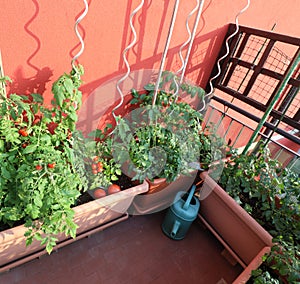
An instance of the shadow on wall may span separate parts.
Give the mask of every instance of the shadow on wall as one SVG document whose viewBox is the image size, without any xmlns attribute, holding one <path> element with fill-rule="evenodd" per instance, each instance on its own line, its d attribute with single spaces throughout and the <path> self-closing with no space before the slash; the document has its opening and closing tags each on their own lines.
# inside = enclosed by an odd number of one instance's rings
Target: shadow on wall
<svg viewBox="0 0 300 284">
<path fill-rule="evenodd" d="M 216 56 L 217 56 L 222 42 L 228 26 L 223 27 L 213 31 L 204 35 L 198 36 L 195 38 L 193 47 L 191 51 L 190 59 L 184 76 L 188 78 L 194 83 L 203 87 L 205 86 L 211 72 L 212 67 L 211 63 L 215 61 Z M 114 78 L 119 77 L 126 74 L 127 69 L 123 68 L 113 73 L 88 83 L 81 87 L 81 90 L 85 96 L 87 96 L 100 86 L 108 81 L 112 80 Z M 162 53 L 159 53 L 142 60 L 137 59 L 134 63 L 130 62 L 130 67 L 132 71 L 150 69 L 157 65 L 161 61 Z M 166 62 L 166 66 L 165 70 L 169 70 L 176 72 L 181 66 L 181 62 L 178 53 L 181 45 L 179 45 L 168 50 L 168 56 Z M 120 66 L 123 62 L 122 58 L 120 60 Z"/>
<path fill-rule="evenodd" d="M 48 67 L 39 68 L 32 63 L 32 59 L 36 56 L 39 51 L 41 47 L 41 43 L 39 38 L 29 28 L 30 24 L 36 19 L 39 13 L 39 5 L 37 0 L 32 0 L 33 4 L 34 4 L 35 10 L 33 15 L 24 26 L 24 30 L 36 41 L 36 48 L 31 55 L 27 58 L 27 65 L 34 69 L 37 73 L 35 75 L 29 78 L 25 78 L 21 67 L 18 67 L 16 71 L 13 76 L 13 82 L 9 86 L 9 93 L 25 94 L 26 95 L 33 93 L 37 93 L 42 94 L 46 91 L 46 83 L 49 82 L 53 74 L 52 70 Z"/>
<path fill-rule="evenodd" d="M 130 111 L 127 104 L 131 97 L 130 94 L 132 87 L 140 91 L 147 83 L 155 83 L 157 78 L 158 70 L 142 68 L 145 66 L 153 66 L 161 60 L 161 53 L 145 59 L 131 64 L 131 71 L 128 78 L 119 86 L 122 92 L 125 97 L 123 103 L 117 89 L 117 82 L 123 77 L 127 70 L 123 69 L 122 72 L 115 72 L 111 74 L 85 85 L 81 88 L 82 92 L 86 95 L 82 106 L 79 113 L 78 128 L 87 134 L 96 129 L 103 129 L 107 123 L 114 124 L 112 112 L 115 107 L 119 106 L 116 115 L 123 115 Z M 223 42 L 223 37 L 219 39 L 219 29 L 205 35 L 197 37 L 194 42 L 194 47 L 192 52 L 191 61 L 186 71 L 186 77 L 189 79 L 189 75 L 193 75 L 196 79 L 205 77 L 207 73 L 209 75 L 211 70 L 210 62 L 215 62 L 215 54 L 218 54 L 220 46 L 216 43 Z M 180 46 L 176 46 L 168 51 L 168 62 L 175 62 Z M 199 81 L 190 80 L 194 84 L 199 85 Z M 207 42 L 204 49 L 201 46 L 203 42 Z"/>
<path fill-rule="evenodd" d="M 203 10 L 191 53 L 189 63 L 186 70 L 186 75 L 192 82 L 201 86 L 205 86 L 212 67 L 211 65 L 217 55 L 224 36 L 226 33 L 226 27 L 201 35 L 206 26 L 205 13 L 212 1 L 210 1 Z M 152 4 L 152 0 L 148 0 L 137 15 L 139 16 L 133 18 L 133 24 L 137 30 L 138 41 L 136 45 L 128 51 L 127 56 L 129 60 L 131 70 L 150 70 L 158 66 L 161 61 L 162 53 L 158 51 L 162 41 L 166 40 L 163 32 L 169 28 L 170 20 L 168 14 L 173 8 L 173 4 L 168 1 L 163 1 L 162 12 L 162 16 L 158 25 L 158 31 L 155 38 L 151 39 L 153 43 L 153 52 L 150 57 L 146 58 L 142 57 L 143 45 L 148 40 L 145 40 L 147 22 L 151 21 L 148 11 Z M 49 66 L 41 67 L 34 65 L 33 60 L 39 52 L 41 48 L 41 43 L 39 37 L 30 30 L 31 24 L 37 19 L 40 9 L 39 4 L 37 0 L 32 0 L 34 11 L 33 15 L 24 26 L 24 30 L 36 43 L 36 48 L 27 59 L 27 65 L 34 69 L 36 74 L 26 79 L 21 66 L 14 72 L 14 82 L 10 87 L 9 93 L 20 93 L 24 94 L 33 93 L 38 93 L 42 94 L 46 91 L 47 83 L 51 81 L 53 73 Z M 127 70 L 125 66 L 122 54 L 127 45 L 132 41 L 133 37 L 130 27 L 130 15 L 134 8 L 132 1 L 128 1 L 125 13 L 124 28 L 122 34 L 122 38 L 119 55 L 119 69 L 114 72 L 103 77 L 83 85 L 81 89 L 83 93 L 84 99 L 100 86 L 113 79 L 124 75 Z M 181 66 L 181 62 L 178 54 L 181 44 L 169 49 L 167 59 L 165 65 L 165 70 L 177 71 Z M 71 49 L 69 53 L 72 58 L 81 45 L 79 42 Z M 85 28 L 79 24 L 78 28 L 83 38 L 85 37 Z M 75 16 L 74 21 L 82 14 L 83 10 Z M 188 37 L 187 33 L 182 36 L 184 42 Z M 187 45 L 183 50 L 183 56 L 187 51 Z M 192 29 L 193 21 L 190 20 L 189 24 Z M 92 6 L 92 0 L 89 0 L 89 6 Z M 131 78 L 131 80 L 140 80 L 137 78 Z M 140 73 L 136 73 L 135 76 L 140 76 Z M 107 96 L 110 94 L 105 94 L 102 96 Z"/>
<path fill-rule="evenodd" d="M 212 1 L 209 1 L 203 9 L 192 49 L 191 49 L 189 62 L 185 73 L 185 77 L 189 78 L 192 82 L 203 87 L 205 86 L 212 68 L 212 64 L 217 56 L 227 30 L 227 26 L 215 30 L 205 34 L 201 35 L 206 25 L 205 14 Z M 130 69 L 134 71 L 139 70 L 158 68 L 162 58 L 162 52 L 157 52 L 161 42 L 167 39 L 162 37 L 163 31 L 169 28 L 170 19 L 167 16 L 169 11 L 173 9 L 173 4 L 168 1 L 164 1 L 162 16 L 158 25 L 158 31 L 155 38 L 151 39 L 153 43 L 153 52 L 150 58 L 142 58 L 142 52 L 146 31 L 145 29 L 147 21 L 147 11 L 152 4 L 152 0 L 148 0 L 144 5 L 138 18 L 133 17 L 133 24 L 137 32 L 137 43 L 126 53 L 126 57 L 129 58 Z M 83 93 L 84 97 L 88 96 L 96 89 L 103 84 L 117 77 L 125 75 L 127 71 L 123 58 L 123 51 L 133 39 L 132 32 L 130 28 L 130 15 L 134 8 L 129 0 L 127 7 L 122 38 L 119 56 L 119 70 L 84 85 L 81 89 Z M 164 70 L 169 70 L 175 72 L 181 68 L 182 63 L 179 56 L 179 52 L 181 45 L 188 39 L 188 32 L 182 36 L 182 44 L 169 48 Z M 189 21 L 190 30 L 192 30 L 194 22 L 192 17 Z M 185 46 L 182 51 L 184 58 L 189 46 Z M 183 26 L 186 20 L 182 21 Z"/>
</svg>

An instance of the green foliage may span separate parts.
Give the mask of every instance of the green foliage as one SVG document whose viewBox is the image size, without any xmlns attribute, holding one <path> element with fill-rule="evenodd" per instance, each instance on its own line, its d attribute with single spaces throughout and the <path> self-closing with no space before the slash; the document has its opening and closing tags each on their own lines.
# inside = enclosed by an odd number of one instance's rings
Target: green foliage
<svg viewBox="0 0 300 284">
<path fill-rule="evenodd" d="M 107 137 L 101 130 L 98 129 L 90 134 L 90 137 L 84 137 L 81 133 L 77 133 L 75 138 L 74 149 L 76 153 L 76 157 L 78 161 L 83 161 L 83 170 L 80 175 L 86 179 L 87 188 L 91 190 L 95 189 L 99 187 L 105 188 L 112 184 L 112 182 L 118 180 L 121 173 L 120 164 L 116 163 L 111 153 L 112 141 L 111 137 Z"/>
<path fill-rule="evenodd" d="M 156 105 L 161 106 L 168 106 L 177 101 L 179 92 L 182 94 L 185 94 L 192 98 L 196 97 L 201 100 L 203 100 L 205 95 L 205 91 L 201 87 L 197 86 L 184 82 L 179 85 L 179 78 L 173 73 L 169 71 L 163 71 L 161 81 L 159 85 L 159 92 L 157 96 Z M 152 82 L 144 86 L 146 92 L 139 92 L 133 88 L 131 93 L 133 98 L 130 102 L 132 104 L 137 104 L 143 106 L 151 105 L 154 96 L 155 90 L 155 86 Z"/>
<path fill-rule="evenodd" d="M 20 96 L 12 93 L 7 99 L 2 93 L 0 105 L 0 163 L 1 167 L 0 178 L 0 222 L 13 226 L 16 221 L 24 221 L 28 230 L 25 234 L 28 246 L 35 239 L 40 241 L 45 246 L 49 254 L 56 242 L 56 235 L 62 232 L 75 238 L 77 225 L 73 221 L 74 212 L 71 208 L 75 203 L 82 191 L 86 189 L 85 180 L 81 177 L 85 165 L 75 156 L 74 139 L 71 134 L 75 129 L 77 118 L 76 112 L 81 104 L 81 93 L 78 89 L 80 85 L 80 78 L 83 70 L 79 68 L 76 72 L 72 70 L 71 74 L 64 74 L 54 83 L 52 89 L 54 96 L 51 108 L 44 108 L 43 103 L 43 97 L 37 93 L 29 96 Z"/>
<path fill-rule="evenodd" d="M 299 244 L 300 238 L 300 207 L 299 203 L 300 197 L 300 176 L 287 168 L 283 168 L 279 162 L 270 158 L 269 149 L 260 147 L 257 152 L 246 155 L 238 154 L 234 152 L 231 158 L 226 164 L 221 177 L 220 183 L 227 192 L 274 237 L 274 245 L 271 253 L 265 260 L 265 264 L 287 278 L 290 283 L 298 283 L 300 276 Z M 261 282 L 264 277 L 269 280 L 270 273 L 266 272 L 262 273 L 260 270 L 253 273 L 258 277 L 255 283 L 280 283 L 278 282 Z"/>
<path fill-rule="evenodd" d="M 114 151 L 116 159 L 121 163 L 130 161 L 129 166 L 129 171 L 134 173 L 133 180 L 137 180 L 142 181 L 146 178 L 152 179 L 156 177 L 161 177 L 166 178 L 168 182 L 174 181 L 180 174 L 189 174 L 192 169 L 190 163 L 194 162 L 199 160 L 200 150 L 207 141 L 201 138 L 202 129 L 201 125 L 202 121 L 202 114 L 195 110 L 187 103 L 179 101 L 171 93 L 159 90 L 155 106 L 152 106 L 152 101 L 154 94 L 154 85 L 149 84 L 144 87 L 146 92 L 139 92 L 133 89 L 131 103 L 139 107 L 127 117 L 120 119 L 119 124 L 114 132 Z"/>
<path fill-rule="evenodd" d="M 280 284 L 281 282 L 273 277 L 270 273 L 269 271 L 265 271 L 260 268 L 252 272 L 253 279 L 253 283 L 256 284 Z"/>
<path fill-rule="evenodd" d="M 128 169 L 134 180 L 138 180 L 141 182 L 146 178 L 151 180 L 154 178 L 165 178 L 169 182 L 174 181 L 180 174 L 189 175 L 194 169 L 196 163 L 200 163 L 204 169 L 208 169 L 212 162 L 219 159 L 222 155 L 222 150 L 218 148 L 223 147 L 224 141 L 219 138 L 212 132 L 205 135 L 202 129 L 203 116 L 188 103 L 183 101 L 178 97 L 179 91 L 193 99 L 196 95 L 200 101 L 204 99 L 205 91 L 200 87 L 186 83 L 178 84 L 179 78 L 169 71 L 164 71 L 162 77 L 157 94 L 155 105 L 153 105 L 153 100 L 155 92 L 155 85 L 150 83 L 144 86 L 144 91 L 131 90 L 132 98 L 130 103 L 137 108 L 127 116 L 120 119 L 117 127 L 114 131 L 113 151 L 116 158 L 121 164 L 128 163 Z"/>
</svg>

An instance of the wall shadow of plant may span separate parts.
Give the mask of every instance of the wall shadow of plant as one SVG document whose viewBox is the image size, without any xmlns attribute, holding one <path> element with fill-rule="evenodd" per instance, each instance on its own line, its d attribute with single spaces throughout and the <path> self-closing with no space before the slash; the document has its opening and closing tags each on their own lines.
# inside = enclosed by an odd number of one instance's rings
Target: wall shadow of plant
<svg viewBox="0 0 300 284">
<path fill-rule="evenodd" d="M 41 47 L 41 43 L 39 37 L 32 32 L 29 28 L 31 24 L 37 17 L 39 13 L 40 8 L 37 0 L 32 0 L 35 9 L 34 13 L 30 19 L 25 23 L 24 28 L 25 32 L 33 38 L 36 43 L 36 48 L 26 61 L 28 66 L 29 66 L 37 72 L 34 76 L 27 78 L 24 77 L 23 72 L 21 67 L 17 68 L 13 76 L 13 82 L 9 86 L 9 93 L 25 94 L 26 95 L 33 93 L 37 93 L 42 94 L 46 91 L 46 83 L 49 82 L 53 74 L 52 70 L 48 67 L 44 67 L 40 68 L 33 64 L 32 60 L 38 53 Z"/>
<path fill-rule="evenodd" d="M 206 69 L 208 64 L 214 61 L 215 55 L 217 55 L 223 39 L 223 33 L 220 37 L 220 29 L 215 30 L 205 34 L 201 35 L 206 25 L 205 17 L 205 13 L 211 3 L 211 0 L 206 6 L 202 13 L 200 22 L 191 53 L 189 63 L 186 70 L 186 77 L 192 76 L 192 82 L 203 87 L 208 79 L 211 71 Z M 153 38 L 154 46 L 154 51 L 151 57 L 146 58 L 142 58 L 143 41 L 146 32 L 145 28 L 147 20 L 147 11 L 151 5 L 151 0 L 144 5 L 138 18 L 139 27 L 134 23 L 134 26 L 139 29 L 137 42 L 135 46 L 127 52 L 127 56 L 130 57 L 130 67 L 133 72 L 137 70 L 149 70 L 154 68 L 161 60 L 162 56 L 162 52 L 158 52 L 158 47 L 162 38 L 162 32 L 163 28 L 167 28 L 168 20 L 166 16 L 168 9 L 172 9 L 171 5 L 169 1 L 164 1 L 163 11 L 163 15 L 160 20 L 159 27 L 159 32 L 156 38 Z M 132 38 L 131 30 L 129 25 L 130 17 L 130 13 L 133 8 L 129 1 L 126 12 L 126 19 L 124 23 L 124 28 L 123 37 L 121 43 L 119 58 L 119 70 L 91 82 L 82 86 L 81 89 L 85 98 L 97 91 L 98 88 L 115 78 L 120 77 L 125 74 L 127 70 L 123 61 L 122 53 Z M 106 96 L 117 96 L 116 91 L 111 89 L 110 93 L 103 93 L 99 92 L 95 98 L 89 100 L 89 106 L 86 110 L 86 118 L 81 121 L 81 125 L 86 121 L 93 121 L 101 113 L 95 109 L 95 103 L 102 101 L 98 96 L 103 97 L 103 104 L 107 103 Z M 166 63 L 164 69 L 174 71 L 174 65 L 177 71 L 181 67 L 178 53 L 181 45 L 174 46 L 176 47 L 169 48 Z M 129 77 L 132 82 L 140 80 L 139 78 L 135 78 Z M 118 105 L 119 101 L 119 97 L 113 103 L 114 106 Z M 107 112 L 113 108 L 112 105 L 107 105 Z M 143 72 L 135 73 L 135 76 L 140 77 Z M 183 43 L 188 36 L 187 34 L 183 36 Z M 226 34 L 226 25 L 222 29 Z M 187 52 L 187 47 L 184 47 L 183 52 Z M 205 41 L 205 45 L 201 44 Z M 122 85 L 119 87 L 122 89 Z"/>
<path fill-rule="evenodd" d="M 26 95 L 33 93 L 43 94 L 45 92 L 46 88 L 46 83 L 49 82 L 53 74 L 52 70 L 48 67 L 45 67 L 41 69 L 38 69 L 35 75 L 29 78 L 25 78 L 23 74 L 22 69 L 23 68 L 19 67 L 14 74 L 13 82 L 9 85 L 9 93 L 25 94 Z"/>
</svg>

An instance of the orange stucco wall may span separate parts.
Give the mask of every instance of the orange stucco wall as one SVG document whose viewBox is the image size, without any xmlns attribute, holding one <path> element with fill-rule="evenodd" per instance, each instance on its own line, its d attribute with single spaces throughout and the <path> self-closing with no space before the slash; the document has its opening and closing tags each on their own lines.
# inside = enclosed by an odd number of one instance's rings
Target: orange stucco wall
<svg viewBox="0 0 300 284">
<path fill-rule="evenodd" d="M 70 70 L 72 57 L 79 49 L 79 43 L 74 32 L 74 22 L 85 6 L 81 0 L 42 0 L 2 0 L 0 18 L 0 45 L 5 73 L 15 80 L 11 90 L 19 93 L 26 92 L 37 92 L 44 93 L 49 102 L 51 95 L 51 84 L 62 73 Z M 81 23 L 80 31 L 84 35 L 85 49 L 78 61 L 85 67 L 84 84 L 82 88 L 85 95 L 89 94 L 100 85 L 117 75 L 123 74 L 125 70 L 121 55 L 124 48 L 132 38 L 129 27 L 129 16 L 131 11 L 139 5 L 139 0 L 126 1 L 122 0 L 107 0 L 103 1 L 89 0 L 89 10 L 88 14 Z M 198 29 L 187 72 L 188 77 L 202 86 L 206 84 L 212 66 L 227 28 L 227 23 L 234 22 L 236 14 L 246 5 L 247 0 L 209 0 L 204 2 L 204 8 Z M 174 1 L 146 0 L 144 6 L 134 19 L 138 34 L 138 43 L 128 54 L 129 61 L 133 70 L 158 68 L 165 42 L 172 12 Z M 257 28 L 269 30 L 276 23 L 276 32 L 300 37 L 299 20 L 300 9 L 299 0 L 252 0 L 250 7 L 239 19 L 240 24 Z M 194 8 L 196 1 L 186 0 L 180 1 L 178 15 L 165 69 L 175 69 L 179 67 L 178 48 L 186 39 L 185 20 L 188 13 Z"/>
</svg>

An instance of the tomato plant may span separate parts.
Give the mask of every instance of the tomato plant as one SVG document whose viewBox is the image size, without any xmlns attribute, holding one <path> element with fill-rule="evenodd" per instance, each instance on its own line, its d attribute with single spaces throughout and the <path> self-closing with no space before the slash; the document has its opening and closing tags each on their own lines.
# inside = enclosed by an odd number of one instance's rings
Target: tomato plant
<svg viewBox="0 0 300 284">
<path fill-rule="evenodd" d="M 76 131 L 77 111 L 81 103 L 81 93 L 78 89 L 80 85 L 80 77 L 84 73 L 80 65 L 69 74 L 62 75 L 53 85 L 52 89 L 54 98 L 51 107 L 46 108 L 43 104 L 43 97 L 38 94 L 30 94 L 30 101 L 28 96 L 12 94 L 8 97 L 0 86 L 0 168 L 0 222 L 13 226 L 15 222 L 23 221 L 28 230 L 25 235 L 29 245 L 35 238 L 46 246 L 46 250 L 50 253 L 56 242 L 56 235 L 62 232 L 75 238 L 77 225 L 73 221 L 74 212 L 72 208 L 82 191 L 86 189 L 86 182 L 81 174 L 84 166 L 80 160 L 76 160 L 73 145 L 74 140 L 70 132 Z M 7 78 L 0 78 L 2 83 L 6 82 Z"/>
<path fill-rule="evenodd" d="M 121 166 L 117 163 L 115 161 L 111 154 L 111 138 L 106 136 L 104 140 L 99 141 L 91 134 L 92 138 L 86 137 L 77 133 L 76 140 L 77 143 L 73 144 L 76 150 L 76 155 L 78 159 L 83 161 L 85 169 L 84 174 L 88 182 L 88 187 L 92 190 L 99 188 L 107 188 L 114 181 L 118 180 L 118 178 L 121 174 Z"/>
</svg>

